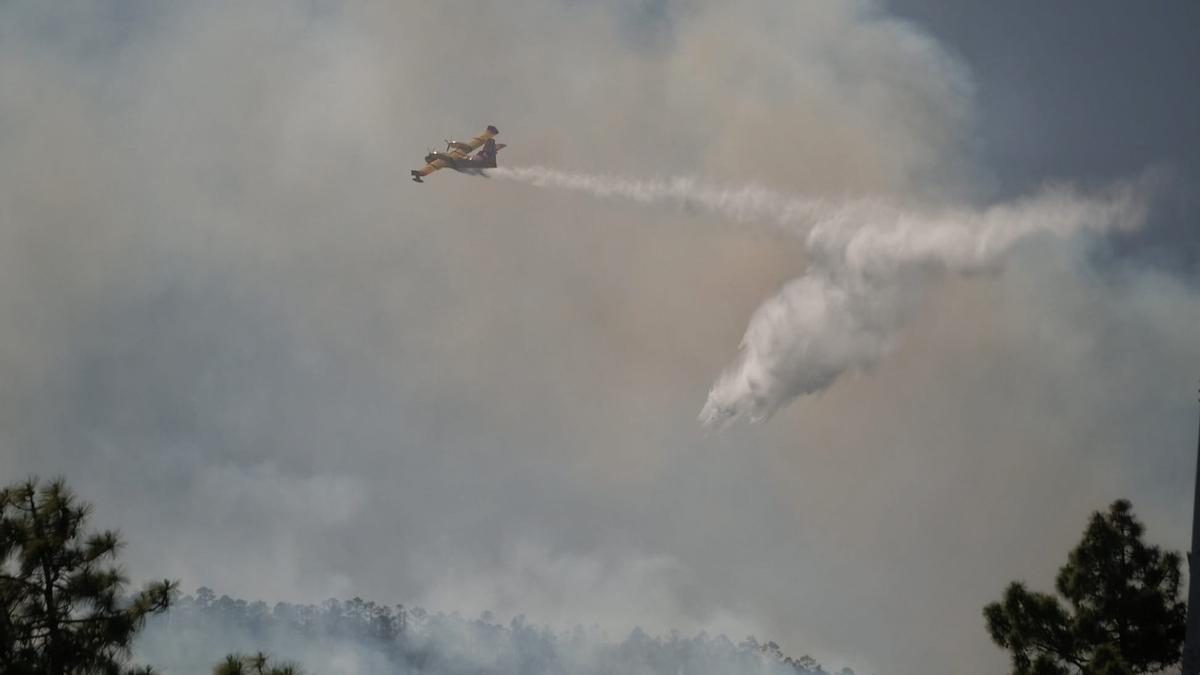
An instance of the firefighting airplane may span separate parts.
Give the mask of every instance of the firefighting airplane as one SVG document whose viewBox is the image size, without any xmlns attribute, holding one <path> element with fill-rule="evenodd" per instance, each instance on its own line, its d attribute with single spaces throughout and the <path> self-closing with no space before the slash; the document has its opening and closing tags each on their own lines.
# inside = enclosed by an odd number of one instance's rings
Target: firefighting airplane
<svg viewBox="0 0 1200 675">
<path fill-rule="evenodd" d="M 482 170 L 497 167 L 496 158 L 499 150 L 507 146 L 495 142 L 493 138 L 500 131 L 494 126 L 489 125 L 484 133 L 466 142 L 447 140 L 446 152 L 430 152 L 425 156 L 426 167 L 411 171 L 413 182 L 423 183 L 422 177 L 443 168 L 450 168 L 463 173 L 482 175 Z M 477 150 L 474 154 L 469 154 Z"/>
</svg>

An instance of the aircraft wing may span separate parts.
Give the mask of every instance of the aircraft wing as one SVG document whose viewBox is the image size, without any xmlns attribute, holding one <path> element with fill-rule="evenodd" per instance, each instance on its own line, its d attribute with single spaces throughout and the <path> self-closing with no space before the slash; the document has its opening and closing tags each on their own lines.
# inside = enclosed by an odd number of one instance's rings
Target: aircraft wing
<svg viewBox="0 0 1200 675">
<path fill-rule="evenodd" d="M 426 164 L 422 169 L 410 171 L 414 181 L 421 182 L 421 178 L 430 174 L 440 169 L 444 168 L 449 165 L 444 159 L 437 159 Z"/>
<path fill-rule="evenodd" d="M 486 141 L 499 133 L 495 126 L 488 126 L 485 132 L 464 143 L 456 144 L 451 154 L 460 152 L 465 156 L 483 146 Z"/>
</svg>

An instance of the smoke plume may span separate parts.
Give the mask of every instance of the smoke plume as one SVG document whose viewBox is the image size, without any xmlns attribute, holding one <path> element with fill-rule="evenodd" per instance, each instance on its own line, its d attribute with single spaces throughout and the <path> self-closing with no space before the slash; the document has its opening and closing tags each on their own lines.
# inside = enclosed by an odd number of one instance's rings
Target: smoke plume
<svg viewBox="0 0 1200 675">
<path fill-rule="evenodd" d="M 706 211 L 738 223 L 760 223 L 802 239 L 810 256 L 806 274 L 790 282 L 753 313 L 734 362 L 723 371 L 713 385 L 698 419 L 706 425 L 726 425 L 740 419 L 762 422 L 795 397 L 822 392 L 845 373 L 871 367 L 887 351 L 921 299 L 921 289 L 943 274 L 974 274 L 1003 266 L 1010 251 L 1021 241 L 1036 236 L 1071 237 L 1081 233 L 1136 228 L 1144 218 L 1143 202 L 1133 184 L 1120 184 L 1090 195 L 1068 187 L 1048 187 L 1032 196 L 983 208 L 908 209 L 881 199 L 830 199 L 786 195 L 752 185 L 734 188 L 715 186 L 687 177 L 645 179 L 558 171 L 542 167 L 496 168 L 491 175 L 536 186 L 584 192 L 595 197 Z"/>
<path fill-rule="evenodd" d="M 556 629 L 531 622 L 520 614 L 505 622 L 488 610 L 471 619 L 456 613 L 429 612 L 418 606 L 377 604 L 357 597 L 346 602 L 331 598 L 317 605 L 247 601 L 217 594 L 203 586 L 195 594 L 181 597 L 171 612 L 151 618 L 134 646 L 135 654 L 167 673 L 204 673 L 226 653 L 268 653 L 277 661 L 294 661 L 307 672 L 353 675 L 464 675 L 483 672 L 500 675 L 606 675 L 619 673 L 721 675 L 831 675 L 812 656 L 796 654 L 789 657 L 777 643 L 748 636 L 736 643 L 724 634 L 713 635 L 702 631 L 691 636 L 675 631 L 659 636 L 640 627 L 625 631 L 623 639 L 612 636 L 599 626 L 577 623 Z M 838 675 L 854 675 L 847 667 Z"/>
</svg>

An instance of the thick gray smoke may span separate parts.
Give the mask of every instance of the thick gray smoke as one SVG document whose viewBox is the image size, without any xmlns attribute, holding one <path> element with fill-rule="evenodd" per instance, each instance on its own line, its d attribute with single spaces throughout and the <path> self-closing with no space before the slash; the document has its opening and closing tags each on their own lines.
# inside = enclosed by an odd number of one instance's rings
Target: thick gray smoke
<svg viewBox="0 0 1200 675">
<path fill-rule="evenodd" d="M 556 171 L 542 167 L 493 169 L 492 175 L 537 186 L 579 191 L 601 198 L 618 198 L 642 204 L 667 204 L 689 209 L 702 209 L 740 223 L 761 223 L 802 238 L 811 257 L 805 275 L 788 283 L 753 313 L 735 361 L 718 377 L 698 418 L 705 424 L 727 424 L 740 419 L 763 421 L 794 397 L 821 392 L 846 372 L 869 368 L 885 353 L 919 301 L 921 288 L 942 273 L 969 274 L 1003 266 L 1010 251 L 1022 240 L 1041 235 L 1066 238 L 1088 231 L 1098 232 L 1139 227 L 1145 214 L 1134 186 L 1121 185 L 1097 194 L 1084 194 L 1069 188 L 1053 187 L 1027 198 L 982 209 L 959 208 L 936 210 L 903 208 L 881 200 L 833 200 L 785 195 L 755 186 L 722 189 L 687 177 L 649 180 Z"/>
<path fill-rule="evenodd" d="M 724 635 L 713 636 L 703 632 L 686 638 L 674 630 L 668 636 L 655 636 L 638 627 L 624 633 L 624 639 L 616 639 L 594 625 L 555 630 L 534 624 L 521 615 L 502 622 L 489 610 L 470 620 L 458 614 L 432 613 L 418 607 L 380 605 L 357 598 L 343 602 L 332 598 L 318 605 L 252 602 L 215 595 L 209 588 L 199 588 L 195 597 L 185 595 L 169 613 L 152 618 L 134 646 L 138 659 L 167 674 L 206 672 L 227 653 L 266 653 L 279 662 L 293 662 L 307 672 L 323 674 L 368 675 L 403 673 L 411 675 L 464 675 L 484 673 L 499 675 L 599 675 L 635 673 L 654 675 L 830 675 L 815 659 L 806 655 L 788 655 L 773 641 L 763 643 L 750 636 L 736 643 Z M 838 675 L 854 675 L 847 667 Z"/>
<path fill-rule="evenodd" d="M 1011 85 L 1001 88 L 970 60 L 970 46 L 905 19 L 890 1 L 573 0 L 40 2 L 0 1 L 0 475 L 61 475 L 96 508 L 96 526 L 125 532 L 123 559 L 132 580 L 171 578 L 241 596 L 310 603 L 332 596 L 412 601 L 475 618 L 485 609 L 558 627 L 598 623 L 619 641 L 636 624 L 653 633 L 756 635 L 865 674 L 928 675 L 1003 671 L 1007 660 L 983 630 L 978 611 L 1015 578 L 1045 590 L 1091 510 L 1127 495 L 1169 548 L 1187 547 L 1195 440 L 1192 364 L 1200 363 L 1198 279 L 1085 254 L 1090 236 L 1045 234 L 1055 199 L 1069 212 L 1115 198 L 1037 190 L 1047 178 L 1093 185 L 1193 155 L 1190 106 L 1106 105 L 1171 69 L 1191 75 L 1164 33 L 1134 41 L 1147 49 L 1088 57 L 1062 35 L 1093 36 L 1085 10 L 1053 12 L 1057 31 L 1013 30 L 1055 48 L 1013 55 L 984 30 Z M 494 124 L 503 131 L 502 163 L 704 179 L 660 182 L 640 200 L 439 173 L 422 187 L 407 180 L 429 145 Z M 735 363 L 713 401 L 764 412 L 795 390 L 818 390 L 764 424 L 715 434 L 689 423 L 728 363 Z M 972 262 L 988 218 L 1036 228 L 982 245 L 984 265 Z M 933 208 L 993 200 L 1029 194 L 1036 204 L 985 210 Z M 955 19 L 974 27 L 1004 3 L 977 3 Z M 1110 91 L 1068 96 L 1060 82 L 1087 79 Z M 758 306 L 804 275 L 760 312 L 741 354 L 736 349 Z M 1171 142 L 1146 146 L 1146 112 L 1156 114 L 1155 135 Z M 605 179 L 603 189 L 644 190 L 646 182 Z M 190 672 L 204 672 L 219 655 L 207 649 Z M 757 402 L 745 392 L 753 382 L 773 397 Z M 1188 227 L 1163 244 L 1195 242 Z M 353 672 L 306 660 L 316 673 Z M 444 49 L 451 28 L 465 36 Z M 1191 200 L 1178 218 L 1195 221 Z"/>
</svg>

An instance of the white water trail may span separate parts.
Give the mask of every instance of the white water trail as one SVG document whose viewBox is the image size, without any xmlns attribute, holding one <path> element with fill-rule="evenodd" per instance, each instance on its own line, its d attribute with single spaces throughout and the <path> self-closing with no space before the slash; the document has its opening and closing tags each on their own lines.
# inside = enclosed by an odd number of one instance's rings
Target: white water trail
<svg viewBox="0 0 1200 675">
<path fill-rule="evenodd" d="M 1036 236 L 1069 238 L 1085 232 L 1100 232 L 1138 227 L 1146 215 L 1138 184 L 1123 183 L 1089 195 L 1068 187 L 1048 187 L 1028 197 L 983 208 L 958 207 L 921 210 L 902 208 L 879 199 L 831 200 L 783 194 L 755 186 L 731 188 L 709 185 L 692 178 L 645 179 L 559 171 L 537 166 L 492 168 L 490 175 L 539 187 L 583 192 L 595 197 L 703 210 L 739 223 L 765 224 L 803 239 L 810 254 L 809 269 L 757 308 L 741 342 L 736 360 L 719 375 L 699 416 L 702 423 L 722 426 L 740 419 L 763 421 L 796 396 L 821 392 L 848 371 L 868 369 L 891 347 L 930 281 L 945 273 L 971 274 L 1002 267 L 1019 241 Z"/>
<path fill-rule="evenodd" d="M 784 195 L 761 187 L 750 185 L 732 188 L 709 185 L 690 177 L 644 179 L 607 175 L 560 171 L 538 166 L 526 167 L 500 167 L 487 170 L 490 176 L 527 183 L 532 186 L 582 192 L 601 199 L 620 199 L 643 205 L 669 205 L 685 210 L 701 210 L 722 216 L 738 223 L 757 223 L 782 228 L 816 222 L 819 217 L 836 209 L 836 205 L 827 200 Z"/>
</svg>

